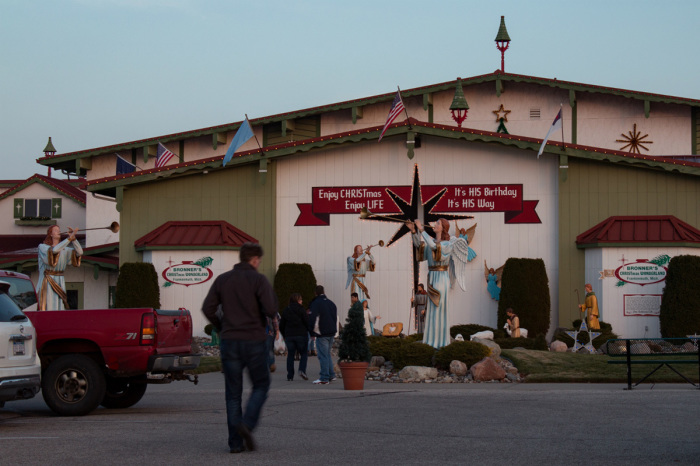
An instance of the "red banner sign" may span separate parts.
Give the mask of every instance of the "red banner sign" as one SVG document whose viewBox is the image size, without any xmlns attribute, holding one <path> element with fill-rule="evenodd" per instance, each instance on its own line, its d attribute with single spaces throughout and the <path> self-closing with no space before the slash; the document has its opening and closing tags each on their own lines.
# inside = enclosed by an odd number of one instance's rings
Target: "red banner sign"
<svg viewBox="0 0 700 466">
<path fill-rule="evenodd" d="M 432 213 L 449 213 L 502 212 L 506 213 L 506 223 L 542 223 L 534 210 L 538 201 L 523 201 L 523 184 L 492 184 L 490 185 L 442 185 L 422 186 L 421 191 L 423 204 L 439 194 L 443 189 L 447 189 L 433 209 Z M 358 214 L 364 206 L 374 214 L 393 214 L 402 212 L 388 193 L 389 190 L 405 201 L 410 203 L 412 187 L 408 186 L 375 186 L 371 187 L 312 187 L 312 204 L 298 204 L 301 213 L 294 226 L 329 225 L 329 214 Z"/>
</svg>

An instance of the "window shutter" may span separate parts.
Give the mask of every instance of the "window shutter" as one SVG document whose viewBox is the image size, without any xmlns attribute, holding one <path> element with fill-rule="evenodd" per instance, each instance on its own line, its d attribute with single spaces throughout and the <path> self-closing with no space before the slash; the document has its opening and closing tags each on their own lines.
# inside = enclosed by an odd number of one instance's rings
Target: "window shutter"
<svg viewBox="0 0 700 466">
<path fill-rule="evenodd" d="M 51 218 L 62 218 L 62 198 L 53 198 L 52 201 L 52 211 Z"/>
<path fill-rule="evenodd" d="M 24 199 L 20 198 L 15 198 L 14 201 L 14 207 L 13 211 L 14 217 L 15 219 L 19 219 L 23 217 L 24 215 Z"/>
</svg>

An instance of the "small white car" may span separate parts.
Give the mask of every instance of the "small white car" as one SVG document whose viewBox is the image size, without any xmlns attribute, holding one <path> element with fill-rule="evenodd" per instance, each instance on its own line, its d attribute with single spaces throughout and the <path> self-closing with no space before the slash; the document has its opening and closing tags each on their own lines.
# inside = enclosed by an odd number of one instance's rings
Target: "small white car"
<svg viewBox="0 0 700 466">
<path fill-rule="evenodd" d="M 32 398 L 39 392 L 40 386 L 41 365 L 36 350 L 36 336 L 35 329 L 30 321 L 9 294 L 12 285 L 6 281 L 0 281 L 0 408 L 8 401 Z M 0 276 L 0 280 L 6 279 Z"/>
</svg>

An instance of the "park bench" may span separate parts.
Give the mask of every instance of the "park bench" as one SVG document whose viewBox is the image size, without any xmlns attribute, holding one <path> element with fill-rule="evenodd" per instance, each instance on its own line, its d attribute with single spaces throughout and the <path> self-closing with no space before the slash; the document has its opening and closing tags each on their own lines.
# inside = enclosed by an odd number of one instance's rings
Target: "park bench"
<svg viewBox="0 0 700 466">
<path fill-rule="evenodd" d="M 646 338 L 624 339 L 611 339 L 606 342 L 606 353 L 612 358 L 607 363 L 612 364 L 625 364 L 627 368 L 627 389 L 630 390 L 640 384 L 662 367 L 666 366 L 693 386 L 700 388 L 700 383 L 697 385 L 675 369 L 672 365 L 683 364 L 694 364 L 698 366 L 698 373 L 700 377 L 700 357 L 698 349 L 698 340 L 700 336 L 693 335 L 686 338 Z M 657 367 L 633 385 L 631 367 L 638 364 L 656 365 Z"/>
</svg>

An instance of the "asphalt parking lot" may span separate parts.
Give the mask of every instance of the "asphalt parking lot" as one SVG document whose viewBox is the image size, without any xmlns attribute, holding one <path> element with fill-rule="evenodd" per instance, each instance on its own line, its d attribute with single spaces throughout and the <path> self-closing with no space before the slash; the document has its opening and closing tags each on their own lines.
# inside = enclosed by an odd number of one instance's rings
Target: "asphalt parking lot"
<svg viewBox="0 0 700 466">
<path fill-rule="evenodd" d="M 70 418 L 56 417 L 44 404 L 41 395 L 31 400 L 8 403 L 0 412 L 0 447 L 2 464 L 130 464 L 138 462 L 167 465 L 236 463 L 257 464 L 544 464 L 697 464 L 700 457 L 700 391 L 688 384 L 643 385 L 632 391 L 623 390 L 624 384 L 395 384 L 367 382 L 363 391 L 344 391 L 341 380 L 322 387 L 310 384 L 318 370 L 317 358 L 310 358 L 309 381 L 287 382 L 281 356 L 259 427 L 255 433 L 260 451 L 230 455 L 227 448 L 223 376 L 219 373 L 203 374 L 197 386 L 185 382 L 150 386 L 143 400 L 132 408 L 121 410 L 98 409 L 89 416 Z"/>
</svg>

